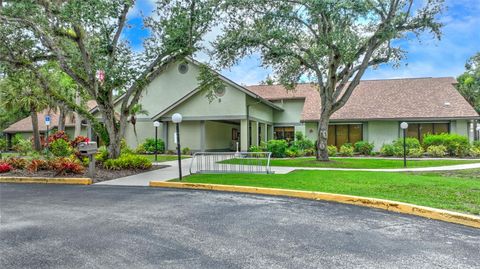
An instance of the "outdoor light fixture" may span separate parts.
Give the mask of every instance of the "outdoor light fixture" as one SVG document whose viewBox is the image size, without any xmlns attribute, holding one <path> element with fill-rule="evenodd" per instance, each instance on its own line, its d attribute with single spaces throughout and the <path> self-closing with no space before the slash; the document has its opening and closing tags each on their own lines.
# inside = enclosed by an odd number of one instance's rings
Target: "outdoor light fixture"
<svg viewBox="0 0 480 269">
<path fill-rule="evenodd" d="M 172 120 L 176 125 L 176 130 L 174 138 L 175 142 L 177 145 L 177 151 L 179 170 L 179 180 L 182 180 L 182 176 L 181 159 L 181 149 L 180 142 L 179 123 L 183 122 L 182 121 L 182 115 L 178 113 L 176 113 L 172 115 Z"/>
<path fill-rule="evenodd" d="M 155 121 L 154 120 L 153 125 L 155 128 L 155 162 L 157 162 L 158 148 L 158 127 L 160 126 L 160 122 L 159 121 Z"/>
<path fill-rule="evenodd" d="M 408 167 L 407 166 L 406 159 L 406 131 L 408 128 L 408 123 L 406 122 L 402 122 L 400 125 L 400 127 L 403 131 L 403 148 L 404 164 L 404 168 Z"/>
</svg>

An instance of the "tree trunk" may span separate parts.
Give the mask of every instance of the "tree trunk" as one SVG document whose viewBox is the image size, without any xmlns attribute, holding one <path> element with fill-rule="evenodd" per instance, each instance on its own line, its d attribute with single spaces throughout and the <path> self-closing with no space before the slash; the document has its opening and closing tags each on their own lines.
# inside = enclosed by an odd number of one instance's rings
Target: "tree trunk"
<svg viewBox="0 0 480 269">
<path fill-rule="evenodd" d="M 58 131 L 65 131 L 65 125 L 66 109 L 62 107 L 60 107 L 59 110 L 58 127 Z"/>
<path fill-rule="evenodd" d="M 30 110 L 30 113 L 32 122 L 34 149 L 36 151 L 41 151 L 42 148 L 41 143 L 39 130 L 38 121 L 38 115 L 35 107 L 32 106 Z"/>
<path fill-rule="evenodd" d="M 328 150 L 328 134 L 329 118 L 328 116 L 324 116 L 322 112 L 321 120 L 320 118 L 318 129 L 317 144 L 317 154 L 316 159 L 319 161 L 329 161 Z"/>
<path fill-rule="evenodd" d="M 76 137 L 80 136 L 81 130 L 81 123 L 82 119 L 79 113 L 75 112 L 74 114 L 75 122 L 75 126 L 74 137 Z M 77 91 L 76 95 L 75 100 L 76 105 L 80 106 L 81 104 L 81 100 L 79 92 Z"/>
</svg>

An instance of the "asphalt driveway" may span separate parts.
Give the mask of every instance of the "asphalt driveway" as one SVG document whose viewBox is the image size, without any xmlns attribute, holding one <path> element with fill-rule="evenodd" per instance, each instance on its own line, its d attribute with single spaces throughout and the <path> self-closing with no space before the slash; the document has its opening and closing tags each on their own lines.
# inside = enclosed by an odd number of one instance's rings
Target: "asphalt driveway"
<svg viewBox="0 0 480 269">
<path fill-rule="evenodd" d="M 372 209 L 340 204 L 297 199 L 200 191 L 154 189 L 141 187 L 28 185 L 0 184 L 0 268 L 318 268 L 322 267 L 351 268 L 480 268 L 480 230 L 452 224 Z"/>
</svg>

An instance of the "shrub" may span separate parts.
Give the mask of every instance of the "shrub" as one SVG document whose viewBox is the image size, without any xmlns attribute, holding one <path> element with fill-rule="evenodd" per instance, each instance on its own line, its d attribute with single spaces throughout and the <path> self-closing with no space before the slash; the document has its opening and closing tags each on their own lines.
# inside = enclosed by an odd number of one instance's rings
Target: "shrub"
<svg viewBox="0 0 480 269">
<path fill-rule="evenodd" d="M 339 154 L 342 156 L 347 156 L 349 157 L 354 156 L 354 147 L 349 143 L 345 143 L 340 147 Z"/>
<path fill-rule="evenodd" d="M 146 153 L 154 153 L 155 151 L 155 139 L 153 138 L 147 138 L 143 144 L 143 147 Z M 158 153 L 164 153 L 165 151 L 165 144 L 163 140 L 162 139 L 158 139 L 157 141 Z"/>
<path fill-rule="evenodd" d="M 446 147 L 449 155 L 454 156 L 460 156 L 460 157 L 464 156 L 469 152 L 470 146 L 469 142 L 467 137 L 456 134 L 443 133 L 443 134 L 432 135 L 432 134 L 425 135 L 423 142 L 424 147 L 427 148 L 433 145 L 437 146 L 442 145 Z"/>
<path fill-rule="evenodd" d="M 69 143 L 63 139 L 58 139 L 54 141 L 49 145 L 49 148 L 52 154 L 57 157 L 66 157 L 70 156 L 73 152 L 73 150 Z"/>
<path fill-rule="evenodd" d="M 32 143 L 30 140 L 26 140 L 26 139 L 21 138 L 17 140 L 15 146 L 14 144 L 13 150 L 18 152 L 22 155 L 26 155 L 33 150 L 32 147 Z"/>
<path fill-rule="evenodd" d="M 182 149 L 182 154 L 185 155 L 190 155 L 190 150 L 191 152 L 190 148 L 186 147 Z"/>
<path fill-rule="evenodd" d="M 471 147 L 470 150 L 469 155 L 472 157 L 476 158 L 480 157 L 480 146 L 473 146 L 475 147 Z"/>
<path fill-rule="evenodd" d="M 357 152 L 364 155 L 371 155 L 372 152 L 374 147 L 374 144 L 366 141 L 359 141 L 354 144 L 355 152 Z"/>
<path fill-rule="evenodd" d="M 13 170 L 13 168 L 9 163 L 5 162 L 0 162 L 0 173 L 4 173 L 11 172 L 9 171 Z"/>
<path fill-rule="evenodd" d="M 26 168 L 28 171 L 33 173 L 42 170 L 49 170 L 52 168 L 49 162 L 45 160 L 39 159 L 32 159 Z"/>
<path fill-rule="evenodd" d="M 78 136 L 70 143 L 72 148 L 76 149 L 80 143 L 85 142 L 87 143 L 91 141 L 90 140 L 88 137 L 82 136 Z"/>
<path fill-rule="evenodd" d="M 148 153 L 146 151 L 143 143 L 139 144 L 138 143 L 136 150 L 135 148 L 135 153 L 140 154 L 144 154 Z"/>
<path fill-rule="evenodd" d="M 414 157 L 416 157 L 412 155 L 419 155 L 420 151 L 419 149 L 422 149 L 422 153 L 420 156 L 424 153 L 423 149 L 418 139 L 416 138 L 411 137 L 407 137 L 405 142 L 406 146 L 406 152 L 407 156 Z M 394 147 L 394 155 L 398 157 L 403 157 L 403 139 L 399 139 L 399 140 L 394 141 L 393 145 Z M 411 155 L 410 151 L 412 151 Z"/>
<path fill-rule="evenodd" d="M 447 149 L 445 146 L 441 145 L 432 145 L 427 148 L 427 154 L 433 157 L 444 157 L 447 153 Z"/>
<path fill-rule="evenodd" d="M 167 150 L 166 153 L 168 155 L 176 155 L 176 152 L 173 150 Z"/>
<path fill-rule="evenodd" d="M 85 169 L 81 162 L 78 159 L 74 158 L 56 158 L 50 162 L 51 167 L 56 171 L 56 175 L 77 174 L 83 174 Z"/>
<path fill-rule="evenodd" d="M 106 160 L 103 164 L 103 168 L 111 170 L 134 169 L 139 169 L 143 170 L 148 169 L 152 167 L 152 163 L 149 159 L 144 156 L 135 155 L 131 154 L 122 154 L 119 158 L 115 159 L 110 159 Z"/>
<path fill-rule="evenodd" d="M 380 153 L 381 155 L 386 156 L 394 156 L 395 154 L 395 146 L 394 148 L 393 144 L 384 144 L 381 148 Z"/>
<path fill-rule="evenodd" d="M 272 153 L 272 157 L 280 158 L 284 158 L 286 155 L 286 151 L 288 147 L 288 145 L 287 141 L 283 140 L 271 140 L 267 142 L 267 151 Z"/>
<path fill-rule="evenodd" d="M 26 159 L 22 158 L 11 157 L 7 159 L 6 162 L 15 169 L 25 169 L 28 163 Z"/>
<path fill-rule="evenodd" d="M 63 131 L 58 131 L 54 133 L 50 135 L 49 135 L 48 139 L 48 143 L 50 144 L 59 139 L 63 140 L 67 142 L 69 142 L 69 138 L 68 134 Z"/>
<path fill-rule="evenodd" d="M 316 148 L 312 148 L 310 149 L 305 149 L 304 151 L 304 155 L 307 156 L 314 156 L 316 152 L 315 149 Z"/>
<path fill-rule="evenodd" d="M 250 152 L 263 152 L 263 149 L 259 146 L 252 145 L 248 150 Z"/>
<path fill-rule="evenodd" d="M 106 161 L 108 158 L 108 151 L 106 147 L 104 146 L 102 146 L 98 148 L 98 151 L 96 155 L 95 154 L 95 159 L 100 162 L 102 163 Z"/>
<path fill-rule="evenodd" d="M 301 132 L 296 132 L 296 139 L 293 143 L 294 146 L 298 148 L 298 150 L 303 151 L 307 150 L 308 149 L 314 149 L 315 147 L 314 143 L 310 140 L 304 137 L 303 133 Z"/>
<path fill-rule="evenodd" d="M 133 154 L 134 152 L 128 145 L 126 141 L 126 139 L 122 139 L 120 145 L 120 150 L 121 154 Z"/>
<path fill-rule="evenodd" d="M 331 145 L 327 147 L 328 155 L 329 156 L 333 157 L 337 155 L 338 151 L 337 147 L 333 145 Z"/>
<path fill-rule="evenodd" d="M 4 139 L 6 138 L 0 137 L 0 151 L 5 151 L 7 148 L 7 141 Z"/>
<path fill-rule="evenodd" d="M 412 148 L 408 150 L 408 157 L 411 157 L 418 158 L 423 156 L 424 152 L 423 148 L 419 147 L 421 148 Z"/>
</svg>

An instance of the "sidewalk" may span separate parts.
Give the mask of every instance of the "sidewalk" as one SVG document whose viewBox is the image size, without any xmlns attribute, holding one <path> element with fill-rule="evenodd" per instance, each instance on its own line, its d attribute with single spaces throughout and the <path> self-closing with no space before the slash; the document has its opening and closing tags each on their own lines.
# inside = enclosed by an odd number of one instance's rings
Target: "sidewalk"
<svg viewBox="0 0 480 269">
<path fill-rule="evenodd" d="M 154 165 L 168 165 L 168 167 L 147 172 L 130 176 L 125 177 L 107 181 L 96 183 L 94 185 L 106 185 L 129 186 L 149 186 L 149 182 L 153 180 L 160 181 L 166 181 L 178 178 L 179 174 L 178 161 L 174 160 L 176 161 L 171 161 L 159 163 L 154 163 Z M 189 170 L 190 166 L 191 158 L 182 159 L 182 175 L 185 176 L 190 175 Z"/>
</svg>

